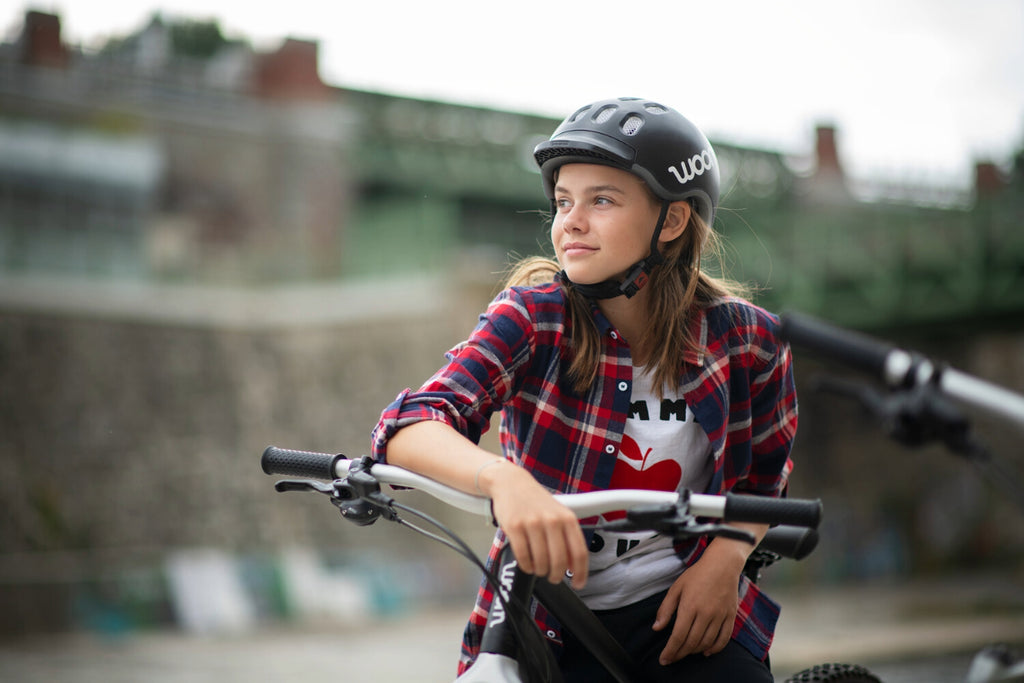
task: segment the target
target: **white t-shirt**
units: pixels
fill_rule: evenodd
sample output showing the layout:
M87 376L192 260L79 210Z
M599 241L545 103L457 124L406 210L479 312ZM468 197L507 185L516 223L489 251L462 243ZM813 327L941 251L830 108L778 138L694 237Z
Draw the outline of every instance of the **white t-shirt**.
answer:
M610 488L634 488L671 491L685 489L703 493L713 473L710 441L680 395L669 392L660 401L652 387L652 379L642 367L634 367L631 406ZM587 585L578 593L590 609L610 609L634 603L668 588L681 573L684 565L672 548L672 539L651 532L621 533L597 531L591 543L590 574ZM624 513L608 513L606 519L624 518Z

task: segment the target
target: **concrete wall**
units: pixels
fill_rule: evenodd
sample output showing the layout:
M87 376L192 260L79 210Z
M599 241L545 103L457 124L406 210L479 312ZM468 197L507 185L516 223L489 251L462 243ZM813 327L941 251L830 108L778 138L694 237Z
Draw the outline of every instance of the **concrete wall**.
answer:
M103 285L82 281L6 279L0 284L0 601L0 633L52 630L101 621L105 610L135 600L137 621L159 623L175 618L176 602L167 592L167 558L200 548L268 561L249 563L260 571L277 564L276 553L312 547L335 563L366 568L375 558L388 558L392 572L419 565L412 590L460 593L475 579L469 565L397 528L352 528L320 497L276 494L257 462L266 444L361 455L380 410L404 387L418 385L441 361L443 352L466 335L490 295L493 279L457 280L457 287L433 280L269 290L223 290ZM805 565L773 568L778 578L825 580L872 577L981 564L1021 571L1024 542L1018 513L938 446L907 453L889 443L855 405L815 395L808 388L821 365L800 357L797 366L803 412L791 495L826 499L826 533L819 552ZM1024 388L1024 333L991 331L984 334L919 334L903 340L1009 387ZM492 532L484 521L444 515L482 551ZM1000 427L992 444L1022 471L1017 436ZM279 614L288 605L265 608Z
M489 291L463 287L460 295L434 281L413 281L383 286L305 288L270 292L122 288L85 282L4 281L0 302L0 463L0 589L5 604L25 609L4 609L0 632L66 625L74 621L59 593L76 594L76 585L160 565L171 552L195 548L217 548L241 554L317 545L330 553L363 542L416 554L419 546L397 528L387 533L349 528L325 499L276 494L258 464L266 444L360 455L368 451L369 433L381 410L404 387L417 385L441 362L443 352L467 334ZM490 536L485 523L477 521L472 529ZM57 602L40 611L38 600Z

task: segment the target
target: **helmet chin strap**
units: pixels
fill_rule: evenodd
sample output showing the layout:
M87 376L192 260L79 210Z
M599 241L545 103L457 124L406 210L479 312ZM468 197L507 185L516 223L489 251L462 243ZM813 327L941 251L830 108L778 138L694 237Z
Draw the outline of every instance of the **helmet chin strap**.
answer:
M620 280L609 279L595 284L579 284L571 281L563 269L560 273L560 279L574 288L586 297L593 299L609 299L624 295L630 299L647 284L651 272L655 266L665 261L658 248L658 242L671 202L663 201L659 217L650 244L650 254L646 257L632 266L624 279Z

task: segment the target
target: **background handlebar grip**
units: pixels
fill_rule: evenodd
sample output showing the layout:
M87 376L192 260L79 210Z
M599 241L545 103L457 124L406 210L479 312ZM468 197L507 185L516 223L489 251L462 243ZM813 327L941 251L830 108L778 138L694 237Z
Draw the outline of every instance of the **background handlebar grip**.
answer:
M799 347L815 352L853 368L868 372L877 377L884 378L886 362L891 352L898 350L895 346L857 332L841 328L809 316L793 313L785 313L781 318L780 336L794 347Z

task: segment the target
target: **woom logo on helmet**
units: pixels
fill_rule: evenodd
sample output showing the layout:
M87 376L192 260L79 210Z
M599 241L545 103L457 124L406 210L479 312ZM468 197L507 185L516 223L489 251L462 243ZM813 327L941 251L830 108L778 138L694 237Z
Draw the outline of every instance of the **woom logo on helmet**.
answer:
M685 184L697 176L703 175L706 171L712 169L714 162L714 158L709 150L705 149L700 153L695 155L688 160L683 160L679 165L678 170L675 166L671 166L667 169L676 179L681 184Z

